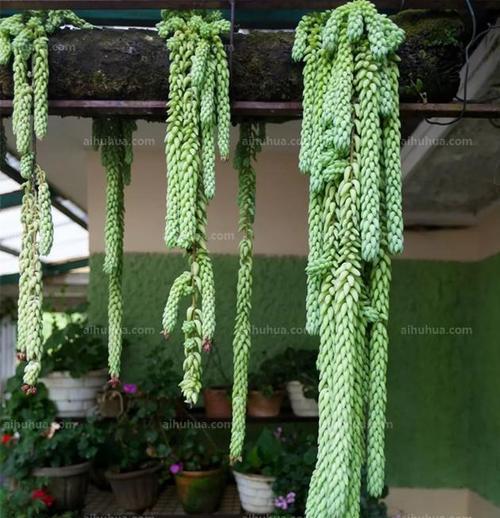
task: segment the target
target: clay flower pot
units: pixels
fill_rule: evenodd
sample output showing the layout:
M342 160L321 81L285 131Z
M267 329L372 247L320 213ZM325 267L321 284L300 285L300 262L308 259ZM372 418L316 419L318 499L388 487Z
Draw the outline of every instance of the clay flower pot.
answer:
M204 389L203 393L206 416L210 418L230 418L232 414L232 411L230 395L230 389L221 386L219 387L213 387Z
M105 475L111 486L114 495L119 507L127 511L141 512L154 506L158 497L159 479L159 472L163 466L159 464L140 470L123 473L118 473L111 471L107 471Z
M54 509L61 511L74 511L83 508L87 492L91 462L86 462L81 464L59 467L47 467L34 469L32 473L33 477L42 477L48 480L47 486L49 494L54 497Z
M200 514L213 513L219 508L225 485L225 475L222 468L206 471L182 471L175 476L176 489L178 498L185 512L189 514Z
M265 395L261 392L256 390L251 390L248 397L247 412L249 416L256 417L273 417L279 415L281 406L284 396L284 390L277 390L269 397Z

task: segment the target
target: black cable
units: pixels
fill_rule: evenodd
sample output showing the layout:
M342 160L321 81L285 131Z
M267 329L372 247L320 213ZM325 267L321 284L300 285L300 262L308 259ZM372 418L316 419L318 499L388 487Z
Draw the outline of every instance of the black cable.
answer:
M472 20L472 31L471 38L465 49L465 67L464 80L463 95L464 95L461 113L458 117L450 121L445 122L437 121L433 121L427 118L424 119L428 124L440 126L448 126L454 124L463 118L467 108L467 91L469 71L469 58L470 60L469 52L472 45L478 39L477 30L477 23L476 14L470 0L465 0ZM490 28L489 28L482 33L489 32Z

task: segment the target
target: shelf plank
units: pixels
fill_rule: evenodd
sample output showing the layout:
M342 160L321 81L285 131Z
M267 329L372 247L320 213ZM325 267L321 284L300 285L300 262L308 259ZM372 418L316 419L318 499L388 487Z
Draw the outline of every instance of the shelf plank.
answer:
M230 0L0 0L0 9L156 9L160 8L177 9L221 9L230 7ZM345 3L345 0L235 0L237 9L252 10L322 9L335 8ZM374 0L379 9L399 11L403 7L407 9L431 9L436 7L436 2L432 0L381 0ZM466 4L463 0L440 0L438 9L449 9L466 10ZM500 0L475 0L475 8L486 10L500 10Z
M134 117L138 119L157 120L163 121L166 117L166 102L162 100L137 101L133 100L50 100L49 105L49 114L61 116L95 117L118 116ZM302 107L300 102L259 102L235 101L231 105L234 118L250 117L276 119L297 119L302 117ZM433 118L452 118L459 117L462 113L463 103L401 103L401 116L413 116ZM462 117L471 118L494 119L500 118L500 104L487 104L469 103ZM0 116L11 116L12 110L12 100L0 100Z

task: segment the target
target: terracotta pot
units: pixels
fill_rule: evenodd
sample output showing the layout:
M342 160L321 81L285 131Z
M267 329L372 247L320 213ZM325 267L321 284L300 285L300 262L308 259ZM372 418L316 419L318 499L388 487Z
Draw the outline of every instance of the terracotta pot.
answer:
M210 418L230 418L232 414L232 411L230 395L230 389L220 386L222 387L213 387L204 389L203 393L206 416Z
M106 479L110 482L112 490L119 507L127 511L141 512L154 506L158 497L159 479L159 471L163 467L159 464L148 468L136 471L125 473L118 473L111 471L105 472Z
M269 398L259 391L251 390L249 393L247 408L248 415L254 417L273 417L279 415L281 406L284 396L284 390L276 390Z
M48 479L47 488L49 494L55 498L53 509L60 511L74 511L83 508L87 492L91 462L86 462L80 464L61 467L50 467L34 469L32 473L34 477L42 477Z
M176 489L178 498L185 512L189 514L200 514L213 513L219 508L225 485L225 475L222 468L206 471L183 471L175 476Z

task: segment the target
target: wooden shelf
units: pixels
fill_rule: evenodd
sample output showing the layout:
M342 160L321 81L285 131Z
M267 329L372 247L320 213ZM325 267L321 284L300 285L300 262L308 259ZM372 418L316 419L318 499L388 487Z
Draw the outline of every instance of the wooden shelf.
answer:
M271 417L255 417L247 416L247 423L257 423L261 424L272 423L301 422L318 422L318 416L308 417L303 417L295 415L290 409L286 408L277 416ZM203 408L197 408L192 410L186 410L186 417L177 417L174 421L181 423L189 422L191 420L199 422L212 423L230 423L232 418L215 418L207 417Z
M50 100L49 105L49 114L61 116L96 117L117 116L134 117L139 119L156 120L164 121L166 117L166 100L161 100ZM301 118L302 112L301 102L261 102L233 101L232 106L232 113L235 118L248 117L278 119L296 119ZM413 116L433 118L455 118L461 115L463 107L462 103L452 102L454 103L401 103L401 116ZM469 103L462 117L493 119L500 118L500 104L487 104ZM0 100L0 115L5 116L11 115L12 109L12 100Z
M177 9L222 9L230 7L230 0L0 0L0 9L156 9L160 8ZM335 8L345 3L345 0L235 0L236 9L252 10L323 9ZM398 11L402 9L436 9L449 9L466 10L467 6L465 0L440 0L439 5L432 0L378 0L373 1L379 9ZM500 0L475 0L475 9L492 10L500 10Z

